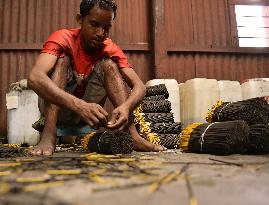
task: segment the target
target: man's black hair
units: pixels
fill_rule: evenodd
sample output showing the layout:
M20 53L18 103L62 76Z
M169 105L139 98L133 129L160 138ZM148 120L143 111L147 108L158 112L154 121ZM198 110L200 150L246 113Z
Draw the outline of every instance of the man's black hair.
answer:
M114 0L82 0L80 6L80 13L82 17L83 18L88 15L91 9L96 5L100 8L107 10L110 10L114 12L114 19L116 16L117 5Z

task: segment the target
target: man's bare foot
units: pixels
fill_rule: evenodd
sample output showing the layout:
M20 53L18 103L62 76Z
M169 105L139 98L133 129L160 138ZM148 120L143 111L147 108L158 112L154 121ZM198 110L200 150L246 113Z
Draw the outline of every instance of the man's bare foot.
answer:
M56 135L43 131L41 135L41 140L34 148L31 152L31 154L37 156L41 155L45 155L47 156L52 155L55 149L56 145Z
M132 136L134 144L134 149L138 151L143 151L147 152L151 151L156 152L168 150L165 147L158 145L153 144L143 138L137 133L138 134L132 134Z

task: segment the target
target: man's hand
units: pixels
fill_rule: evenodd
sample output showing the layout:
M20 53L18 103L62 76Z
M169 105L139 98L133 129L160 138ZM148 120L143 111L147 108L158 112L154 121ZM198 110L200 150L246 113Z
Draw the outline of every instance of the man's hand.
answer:
M86 103L81 107L79 115L80 114L81 115L85 122L95 129L97 129L101 126L106 126L107 124L108 113L98 104L94 103Z
M112 118L111 119L108 123L107 128L120 131L124 131L128 126L129 112L129 108L122 104L122 105L113 110L112 114Z

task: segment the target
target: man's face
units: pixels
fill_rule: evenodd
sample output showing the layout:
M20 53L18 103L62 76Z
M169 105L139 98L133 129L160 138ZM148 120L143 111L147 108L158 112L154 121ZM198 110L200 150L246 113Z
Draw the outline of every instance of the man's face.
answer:
M81 24L81 37L82 45L85 51L88 52L92 52L101 48L103 44L103 41L108 37L110 29L111 28L114 15L113 11L103 9L98 7L99 6L94 6L90 11L88 15L83 18L80 22Z

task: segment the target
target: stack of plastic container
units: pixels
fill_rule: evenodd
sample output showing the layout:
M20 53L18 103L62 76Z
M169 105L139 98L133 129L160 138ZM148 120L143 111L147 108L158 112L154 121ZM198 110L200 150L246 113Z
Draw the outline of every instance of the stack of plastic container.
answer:
M187 81L182 85L180 87L180 100L181 98L180 110L182 111L181 116L181 123L184 128L190 124L198 122L201 123L206 122L205 117L207 113L209 108L219 100L220 96L219 86L216 79L196 78Z

